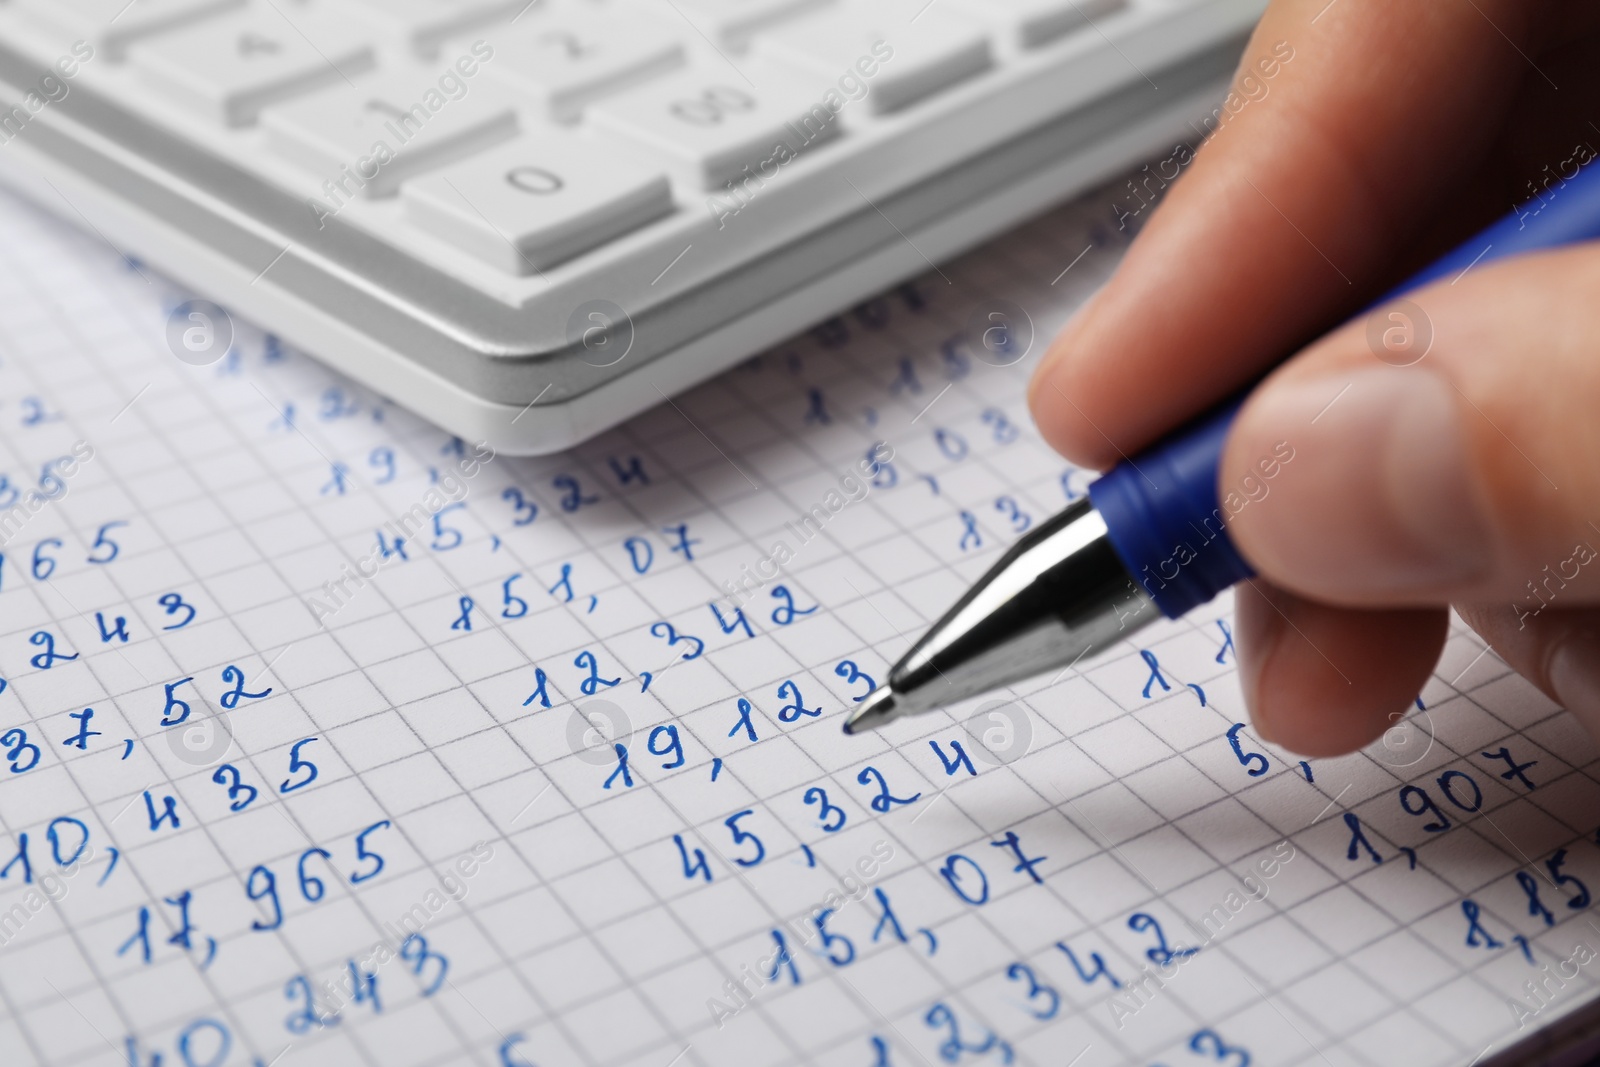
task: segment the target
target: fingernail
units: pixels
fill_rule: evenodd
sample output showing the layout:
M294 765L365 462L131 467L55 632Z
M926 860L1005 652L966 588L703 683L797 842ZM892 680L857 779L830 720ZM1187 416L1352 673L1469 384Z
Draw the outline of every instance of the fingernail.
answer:
M1548 679L1558 701L1593 733L1600 731L1600 656L1596 656L1597 634L1579 632L1569 634L1553 656L1548 671Z
M1491 562L1491 532L1471 468L1457 394L1449 383L1429 370L1380 367L1267 387L1243 412L1240 435L1230 445L1230 471L1287 447L1294 451L1265 497L1244 507L1236 519L1243 548L1262 554L1261 569L1296 586L1336 597L1446 590L1484 572Z

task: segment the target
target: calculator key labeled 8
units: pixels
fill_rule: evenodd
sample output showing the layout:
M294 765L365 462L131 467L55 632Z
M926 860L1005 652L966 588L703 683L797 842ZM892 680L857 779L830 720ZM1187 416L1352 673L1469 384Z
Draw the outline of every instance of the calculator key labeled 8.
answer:
M545 270L665 215L674 208L665 172L603 146L593 146L575 134L551 128L530 134L453 167L406 183L401 190L408 216L417 226L464 249L509 274L524 275Z
M806 82L770 74L759 87L746 84L731 73L689 70L597 104L589 114L596 128L607 135L624 139L661 159L694 184L709 191L739 176L747 167L755 170L767 162L782 165L804 151L837 135L835 114L822 101L822 87L809 92Z

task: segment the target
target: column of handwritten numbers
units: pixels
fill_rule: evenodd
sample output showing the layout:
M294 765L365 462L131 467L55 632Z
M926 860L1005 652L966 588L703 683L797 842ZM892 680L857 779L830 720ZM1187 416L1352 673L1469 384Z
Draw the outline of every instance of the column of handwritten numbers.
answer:
M404 812L431 803L428 809L394 821L395 829L431 858L428 872L402 884L390 881L369 891L374 898L368 908L376 915L386 909L399 918L415 911L420 901L429 914L451 902L468 911L464 895L450 889L466 885L450 866L467 862L475 872L480 861L465 852L473 842L474 812L451 801L462 793L458 784L441 775L431 757L418 756L368 768L366 774L381 806ZM393 607L381 594L369 591L364 600L359 594L368 587L365 578L352 582L343 571L330 576L342 582L338 598L311 587L309 600L327 606L343 618L333 620L333 630L366 669L369 688L374 681L388 703L400 705L441 688L432 681L442 676L444 690L459 684L459 679L450 678L436 658L432 671L393 653L402 649L421 649L425 643L415 631L393 625L400 619L382 614ZM475 998L460 991L494 954L477 923L443 920L435 927L400 941L399 967L419 984L418 999L431 1001L447 990L471 1004ZM364 454L375 471L339 470L337 460L323 468L329 475L320 494L325 512L341 512L368 493L373 481L387 485L399 472L395 450L384 444L374 444L368 436ZM438 485L448 485L449 461L441 461L443 477L437 469L414 479L409 494L429 499L428 514L444 517L431 527L425 520L419 533L425 538L465 538L452 521L457 517L441 503L434 507L430 493ZM414 752L422 746L413 726L426 708L413 704L409 720L406 712L375 717L360 726L370 738L374 730L402 746L400 752ZM346 418L341 409L357 403L355 390L343 390L334 398L323 387L319 409L335 427L318 427L318 437L344 445L356 433L336 421ZM385 545L360 544L364 537L351 533L351 559L383 558L384 549L401 559L407 546L398 534ZM464 1010L456 1014L455 1025L431 1030L434 1035L448 1038L452 1029L464 1041L464 1032L484 1032L484 1019ZM379 533L382 514L364 511L341 525L356 532L363 521L369 534ZM404 578L389 584L402 601L414 600L413 584ZM386 639L369 625L358 634L367 621L401 643L385 652ZM320 1022L301 1019L308 1026L339 1025L340 1016L324 1016ZM344 984L360 991L368 988L365 977ZM421 1047L408 1042L407 1054L426 1055ZM422 579L423 596L440 583ZM428 938L442 936L451 944L447 950ZM405 1017L404 1002L387 1017ZM452 967L460 982L444 980ZM362 975L367 964L357 961L355 974ZM375 611L360 609L344 612L359 603ZM331 448L341 455L349 454L349 448ZM382 1003L379 993L370 1003L372 1007ZM350 1002L352 991L345 989L344 1002ZM501 870L517 860L502 861ZM413 573L429 570L428 563Z
M770 812L759 807L735 811L695 835L679 835L673 843L676 851L675 864L682 865L685 878L696 880L715 876L711 865L718 853L733 846L735 858L727 861L730 869L736 870L746 865L755 868L762 867L774 853L758 831L749 829ZM753 744L771 724L767 716L756 710L752 700L739 699L739 715L732 718L732 729L723 731L719 722L710 727L713 738L727 732L746 744ZM779 719L791 721L810 716L797 708L804 705L803 694L793 692L801 686L792 678L775 685L780 700L788 690L787 704L780 704ZM798 604L787 602L776 609L786 620L774 623L781 626L793 622L793 616L815 611L815 602L802 601ZM657 748L668 748L670 735L664 730L654 738ZM751 617L745 617L745 641L755 640L749 624ZM714 760L712 772L727 776L736 773L718 767ZM837 825L830 806L827 820L830 825ZM816 858L802 850L807 866ZM767 935L776 944L777 927ZM717 843L721 836L729 839L723 845ZM715 709L707 709L706 715L715 715ZM693 722L687 719L685 725L694 728ZM820 788L814 798L820 801ZM769 828L765 832L772 837L773 831ZM723 715L732 715L731 707Z
M874 944L881 938L904 940L891 932L904 929L892 904L892 898L885 890L885 897L878 899L882 911L877 917L877 924L871 928L871 939ZM922 796L920 792L897 796L892 793L886 793L880 785L873 798L874 806L893 806L897 804L915 805ZM827 814L828 825L838 828L843 827L843 811L827 801L825 790L819 788L811 792L811 796ZM937 952L937 936L933 929L919 926L916 930L926 932L908 935L923 947L924 952ZM857 776L863 777L868 785L874 785L880 781L883 772L877 767L862 767L857 769ZM825 938L826 943L837 944L839 948L838 959L850 958L854 944L846 937L841 937L835 942ZM829 584L827 577L819 575L819 568L814 566L800 572L805 578L821 577L820 585L840 585L836 580ZM950 1007L946 1005L933 1012L942 1021L943 1013ZM868 866L872 866L874 861L869 857L865 861ZM840 784L840 788L848 790L848 786ZM777 944L776 931L772 943ZM884 843L886 848L891 847L886 839ZM887 1054L887 1044L882 1050ZM997 1042L993 1047L1001 1048ZM867 944L864 935L862 943ZM881 1028L883 1020L878 1020Z
M280 786L280 790L297 789L310 784L318 774L317 765L311 758L305 757L299 749L312 742L312 738L306 738L291 747L288 754L290 774ZM252 899L276 900L270 869L252 870L250 879L243 882ZM235 780L229 787L230 799L237 795L242 800L252 799L257 791L256 786L248 785L240 776L238 767L233 767ZM275 908L272 915L256 920L267 923L265 929L275 929L280 925ZM321 884L302 882L302 890L312 884ZM324 758L321 767L328 767L328 761ZM223 1035L218 1035L217 1040L223 1040ZM251 771L259 769L252 766Z
M830 966L846 967L855 962L859 940L862 961L876 960L871 966L883 965L896 966L894 954L886 955L877 947L880 940L905 944L906 938L915 937L923 952L937 952L937 935L928 926L914 929L927 931L923 935L903 933L903 925L892 920L894 910L886 890L881 902L886 914L879 916L877 922L856 932L856 938L834 932L835 927L858 924L862 916L859 906L853 916L816 915L814 911L810 922L816 929L772 931L769 948L783 954L792 939L796 945L819 941L830 950L824 955ZM805 797L815 804L818 823L827 833L845 829L845 799L836 803L829 799L829 790L839 797L847 797L865 787L874 807L893 807L896 803L913 804L925 793L926 781L919 775L912 777L904 772L910 768L892 767L890 772L908 787L899 797L886 789L883 769L862 766L857 768L842 768L848 773L836 776L807 790ZM792 356L788 370L792 374L804 369L811 370L805 391L808 403L805 429L795 434L791 446L811 451L804 438L824 435L824 439L831 439L826 430L817 425L819 413L827 410L825 383L833 361L830 352L850 342L848 334L853 326L848 322L834 322L813 338L820 351L811 355L812 368L805 368L798 354ZM861 587L850 588L852 584L865 580L859 568L840 560L845 570L830 566L830 559L837 551L836 544L823 544L811 549L803 561L796 561L796 579L787 583L787 589L824 588L838 591L838 604L851 599L859 613L870 609L863 600ZM848 703L865 695L871 684L860 664L851 660L836 664L834 683L845 682L842 690L829 694ZM841 753L828 751L838 745L831 727L826 738L819 738L815 730L796 735L797 740L818 753L818 757L825 765L842 763ZM882 331L887 324L889 307L881 301L857 310L851 322L870 331ZM888 1020L874 1004L878 984L873 982L864 995L854 989L857 1010L865 1006L868 1016L866 1030L885 1029ZM849 409L841 408L841 416L857 422L875 422L879 416L876 410L864 414L852 404ZM802 498L817 497L826 501L825 491L834 490L836 500L838 489L814 483L798 492ZM860 624L866 622L871 633L882 631L881 614L870 620L858 617L854 628L859 634ZM838 390L837 395L876 401L871 392ZM881 865L878 858L866 854L857 860L875 873ZM849 861L843 865L851 884L859 888L861 881L859 867L852 875ZM849 456L840 464L859 483L859 472L853 470L855 456ZM894 850L891 837L887 833L871 844L881 844L880 852ZM895 982L897 988L928 988L925 978L922 982ZM836 525L827 541L849 545L849 535L839 542L840 527ZM860 1038L840 1047L840 1054L848 1057L850 1048L860 1045ZM790 981L803 977L800 967L787 971ZM874 341L855 341L857 347L870 351ZM794 718L805 713L794 711L791 701L789 716L780 711L780 717ZM853 633L848 640L853 646L866 643ZM837 607L832 614L842 622L850 609L842 616ZM897 604L885 604L889 611L899 611ZM818 456L818 467L826 469L826 461ZM877 593L880 583L872 580L871 589ZM881 674L881 667L873 662L870 667ZM873 1054L880 1051L879 1046L872 1045ZM792 397L785 407L794 408ZM839 572L836 576L828 574L831 569ZM887 1056L887 1043L881 1050ZM836 437L847 438L841 431ZM780 592L774 587L773 596Z
M571 632L574 622L583 629L616 625L618 596L606 599L616 580L609 568L595 565L597 557L571 559L560 565L553 582L540 583L542 568L530 567L517 555L531 533L515 530L517 519L527 516L523 525L532 526L541 502L530 488L524 488L531 463L513 467L503 465L495 476L507 471L518 484L502 484L499 496L510 509L511 522L501 525L498 533L489 533L489 553L503 553L504 566L517 567L509 580L494 587L501 603L487 602L498 609L497 616L484 615L469 628L466 621L455 629L484 635L506 626L508 634L531 632L528 627L538 627L541 615L548 622L563 617L568 625L544 628L553 633ZM609 691L621 684L626 668L621 675L612 675L613 667L627 665L611 656L603 643L590 641L573 656L570 648L560 662L571 657L576 672L565 669L541 654L551 651L548 641L528 640L529 647L536 655L516 673L527 688L510 707L526 706L532 710L516 712L530 718L551 702L563 703L562 685L581 698ZM578 498L571 503L573 508L602 507L604 486L595 480L586 481L573 471L555 473L549 480L560 493L556 506L570 493ZM487 696L498 717L508 717L502 707L506 693L502 688L503 677L489 679L478 689ZM648 571L655 548L636 539L632 546L608 546L623 549L623 555ZM631 458L616 475L623 488L632 481L648 482L648 474L636 457ZM476 564L461 564L469 555L449 555L447 565L458 572L456 577L469 580L486 572L468 573ZM589 1027L589 1037L602 1039L602 1046L609 1047L606 1039L627 1038L629 1029ZM663 541L658 548L670 560L672 550L692 551L692 545L686 543L681 526L674 541ZM513 824L540 794L536 793L520 802L517 812L506 811L505 823ZM629 689L649 687L649 671L637 671L631 679ZM547 518L543 527L554 532L556 540L563 540L564 530L560 520ZM476 604L477 585L464 586L461 621L468 609L464 601L470 599ZM466 644L468 639L457 634L439 649L443 654L457 643ZM639 1019L632 1032L641 1034L649 1029L649 1019ZM524 575L530 581L526 587L516 585L517 578ZM584 894L570 892L568 896L579 901L586 899ZM551 586L540 594L533 588L535 584ZM429 604L418 604L418 611L427 611ZM538 661L551 665L547 674ZM557 995L565 996L571 989L560 990ZM571 638L561 637L556 640L562 644ZM549 806L559 810L557 801ZM537 815L527 821L538 822Z
M215 897L214 887L208 884L169 894L153 893L150 906L140 908L133 934L117 950L118 955L132 955L142 962L155 963L154 957L163 948L159 927L169 925L163 903L177 910L176 931L169 931L170 938L166 943L201 952L205 958L199 969L206 972L227 939L200 932L192 921L192 912L201 910L196 906L198 896ZM152 823L152 831L165 830L178 831L183 820L188 820L192 826L196 811L204 811L205 805L192 793L181 787L172 795L159 790L146 796L146 812ZM189 1044L211 1042L230 1045L243 1037L234 1019L201 1018L178 1030L174 1038L181 1046L191 1025L198 1028L189 1033ZM219 700L223 708L235 707L240 699L252 700L267 696L270 690L252 691L246 689L244 671L236 665L223 670L224 692L206 694L214 702ZM170 686L165 688L167 697L163 719L176 725L183 720L182 712L190 710L189 700L201 703L198 691L177 693ZM296 760L297 751L290 754L291 771L299 770L307 775L304 779L293 775L284 784L293 789L306 784L316 771L310 760ZM255 787L245 787L236 780L228 795L254 796ZM183 628L194 619L192 610L164 629ZM126 1028L141 1033L155 1030L154 1020L140 1020L144 1025ZM226 880L230 885L244 881L240 876ZM216 654L212 651L199 654L202 661ZM125 620L119 618L117 622L125 634ZM236 685L226 686L230 673ZM130 1034L137 1050L139 1039ZM238 961L238 956L230 956L229 961ZM176 683L177 689L188 683ZM138 485L136 478L128 484ZM232 767L237 777L239 768Z

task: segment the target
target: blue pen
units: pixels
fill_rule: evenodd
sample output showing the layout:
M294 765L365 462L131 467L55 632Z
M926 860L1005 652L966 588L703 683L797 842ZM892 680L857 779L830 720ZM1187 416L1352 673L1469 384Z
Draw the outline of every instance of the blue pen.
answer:
M1255 573L1233 545L1227 529L1227 501L1219 498L1218 473L1224 440L1242 401L1236 397L1135 459L1118 465L1091 486L1087 496L1024 537L892 668L887 682L868 695L845 723L845 733L864 732L903 716L929 711L1074 663L1111 646L1162 615L1174 619ZM1545 199L1529 203L1458 247L1378 301L1375 308L1432 282L1507 257L1600 238L1600 166L1586 168Z

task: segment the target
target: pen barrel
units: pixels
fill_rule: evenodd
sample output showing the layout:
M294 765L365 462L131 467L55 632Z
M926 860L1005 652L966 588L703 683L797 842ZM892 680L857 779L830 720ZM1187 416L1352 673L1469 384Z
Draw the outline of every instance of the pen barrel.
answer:
M1240 403L1234 400L1140 456L1137 461L1125 460L1089 487L1089 497L1105 523L1110 541L1133 580L1141 584L1164 615L1174 619L1255 573L1236 550L1228 534L1229 507L1219 496L1218 473L1223 444Z
M1232 496L1219 501L1218 478L1223 444L1243 398L1230 401L1134 460L1125 460L1089 488L1091 500L1104 519L1112 544L1133 579L1141 583L1166 617L1178 617L1254 573L1235 548L1227 532L1227 521L1243 507L1231 508ZM1458 281L1468 272L1498 260L1600 238L1600 164L1593 163L1540 194L1387 293L1369 311L1440 279Z

